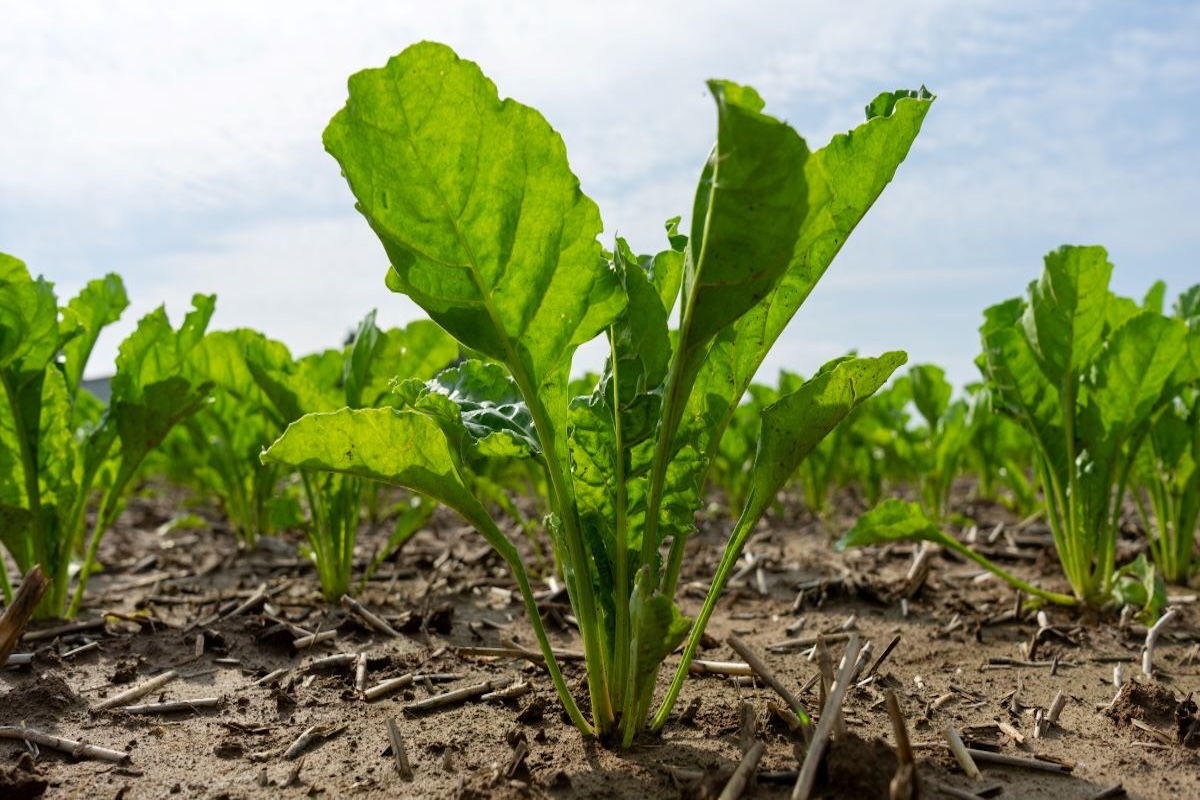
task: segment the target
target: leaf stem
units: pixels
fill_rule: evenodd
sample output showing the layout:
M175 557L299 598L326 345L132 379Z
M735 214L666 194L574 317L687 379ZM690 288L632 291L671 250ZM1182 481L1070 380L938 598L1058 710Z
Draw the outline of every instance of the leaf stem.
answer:
M625 643L632 641L630 626L630 613L631 589L628 546L629 527L628 516L628 498L624 459L624 445L620 398L620 376L614 330L610 326L609 333L611 359L611 397L609 403L613 416L614 446L614 507L615 517L614 580L613 595L615 620L612 646L611 684L619 693L612 701L623 708L621 726L633 724L629 701L636 691L630 670L630 652Z
M949 536L945 536L944 540L938 539L941 543L1028 594L1038 597L1058 605L1070 606L1079 605L1080 599L1073 596L1044 590L1019 578L1004 570L983 556Z
M653 732L657 732L664 726L687 678L690 666L701 641L708 621L713 613L717 601L732 571L753 526L745 523L747 518L745 510L735 524L724 552L700 611L694 621L679 664L666 694L648 727Z
M588 685L596 731L602 738L612 730L615 720L609 685L608 666L600 639L600 624L597 618L598 608L592 584L590 562L583 542L576 503L568 474L557 452L557 432L539 395L529 382L524 370L512 370L513 377L526 401L542 447L553 496L556 500L567 546L569 566L573 570L578 602L575 609L578 618L588 672ZM568 575L568 584L573 576Z
M79 611L88 579L94 567L101 537L103 533L112 523L116 515L122 489L125 483L122 477L125 473L123 466L118 469L117 476L106 492L102 506L97 515L89 541L85 557L70 604L65 615L68 619L73 618Z

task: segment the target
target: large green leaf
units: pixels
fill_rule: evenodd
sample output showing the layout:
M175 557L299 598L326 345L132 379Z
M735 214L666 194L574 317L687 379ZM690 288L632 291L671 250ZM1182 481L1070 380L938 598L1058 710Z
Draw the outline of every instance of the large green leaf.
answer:
M286 346L250 329L234 329L236 330L211 332L188 353L187 368L202 381L211 381L222 393L231 395L243 404L260 405L268 401L248 365L253 361L261 370L282 371L293 362Z
M810 154L804 140L787 124L762 113L763 101L753 89L722 81L709 81L709 88L718 106L718 139L703 169L696 195L683 281L684 325L681 334L687 364L687 351L703 349L710 339L763 299L787 269L807 207L807 185L804 166Z
M820 280L848 237L890 181L908 153L934 98L923 90L881 94L868 108L867 121L850 132L834 136L827 146L813 153L804 163L807 207L786 272L772 290L753 308L717 337L700 372L689 413L704 415L719 434L772 346ZM715 438L709 448L717 447Z
M199 342L215 308L215 296L197 294L192 297L193 309L187 313L178 331L172 327L163 307L159 307L142 318L134 332L118 347L117 371L112 380L113 398L131 402L139 401L145 387L178 375L183 371L191 352Z
M1155 409L1161 407L1163 391L1185 352L1187 326L1181 321L1165 317L1153 311L1146 311L1132 318L1110 336L1094 368L1095 381L1090 390L1090 405L1097 409L1098 420L1107 435L1124 438L1146 421Z
M30 376L39 374L59 350L57 300L51 283L42 278L32 279L23 262L9 255L0 253L0 369L10 369L14 384L20 384Z
M603 228L596 205L582 193L568 165L563 141L538 112L513 100L499 100L495 87L473 63L459 59L448 47L428 42L411 46L381 69L364 70L350 78L350 101L332 120L323 137L327 149L339 162L361 210L382 242L391 264L387 280L390 289L407 294L462 343L507 365L525 393L536 393L550 413L556 443L565 439L567 378L573 350L602 331L624 305L623 294L603 259L597 237ZM565 441L558 454L565 459Z
M1063 412L1057 388L1046 378L1020 325L1020 319L1027 314L1025 301L1015 298L985 310L985 322L980 328L984 351L980 360L980 368L987 380L996 406L1010 414L1034 435L1040 447L1057 469L1066 469L1066 453L1063 430Z

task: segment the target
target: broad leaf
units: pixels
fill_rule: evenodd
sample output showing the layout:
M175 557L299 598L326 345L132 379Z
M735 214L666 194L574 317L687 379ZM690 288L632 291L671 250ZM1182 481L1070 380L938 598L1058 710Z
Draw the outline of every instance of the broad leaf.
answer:
M804 162L807 208L786 271L775 287L734 325L717 336L699 376L689 412L708 417L718 436L767 354L835 258L848 237L890 181L908 153L934 98L923 90L917 93L904 91L880 95L868 108L868 121L849 132L838 135ZM717 447L715 437L709 447Z
M890 498L860 515L856 523L835 545L837 550L842 551L849 547L855 547L892 542L921 540L928 541L954 549L957 544L926 516L918 503Z
M306 415L289 426L282 436L263 453L263 460L295 468L331 471L401 486L436 499L458 512L481 531L492 545L505 552L513 548L502 536L497 542L494 522L469 488L444 434L433 420L419 413L388 408L344 409L339 411Z
M623 294L603 260L597 237L603 228L595 204L583 194L568 165L562 139L537 111L512 100L500 101L495 88L474 63L461 60L446 46L423 42L408 48L384 68L363 71L350 78L350 102L332 120L323 137L327 149L339 162L361 210L382 242L391 264L387 280L390 289L407 294L460 342L507 365L525 393L536 393L549 412L559 457L565 460L566 387L572 353L603 330L624 305Z
M1080 371L1094 360L1102 344L1101 336L1106 320L1106 307L1110 297L1108 285L1113 268L1103 247L1071 247L1067 246L1050 253L1045 257L1045 268L1040 279L1030 286L1030 301L1022 321L1026 338L1043 372L1051 383L1060 386L1066 381L1075 381Z

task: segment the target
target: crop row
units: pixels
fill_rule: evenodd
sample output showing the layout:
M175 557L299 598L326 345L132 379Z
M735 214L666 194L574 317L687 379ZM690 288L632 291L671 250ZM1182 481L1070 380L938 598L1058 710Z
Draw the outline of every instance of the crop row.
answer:
M1199 289L1185 292L1172 315L1163 314L1161 287L1139 304L1108 292L1109 264L1101 248L1065 248L1051 254L1028 296L987 309L983 328L982 383L957 401L937 367L915 367L876 395L908 357L902 352L834 359L806 380L786 374L774 388L751 385L766 355L903 161L934 98L926 90L882 93L867 106L867 121L815 151L787 124L769 115L755 90L725 80L708 83L717 108L717 141L700 171L689 231L670 220L663 251L638 255L620 237L604 250L599 212L570 170L562 140L536 110L500 97L479 68L440 45L425 42L350 80L350 100L325 129L324 141L390 260L387 288L410 296L431 319L383 332L368 314L347 346L300 358L253 330L205 332L216 299L202 295L177 330L158 309L121 346L107 407L81 389L81 376L97 336L127 305L121 281L110 274L61 307L51 284L10 256L0 256L0 538L19 571L40 563L54 581L39 613L72 615L78 609L101 539L141 470L156 469L219 500L244 546L280 528L302 528L326 598L349 591L359 525L389 521L394 550L441 505L465 517L511 568L560 700L579 731L624 746L666 722L712 610L751 532L787 486L798 483L814 512L823 512L835 486L855 486L872 504L841 544L912 538L937 541L1004 573L944 533L951 483L965 468L977 471L981 493L1002 492L1021 511L1045 508L1072 596L1011 580L1047 600L1101 606L1132 584L1143 593L1119 598L1152 607L1156 575L1144 561L1121 574L1113 560L1120 509L1133 496L1152 530L1151 549L1162 571L1178 581L1190 573L1197 498L1197 381L1200 377ZM685 551L710 481L723 489L734 519L718 570L694 620L674 601ZM564 681L533 600L530 573L552 568L567 586L587 661L590 721ZM553 563L527 565L501 525L521 493L536 495L545 517L519 526L549 540ZM570 380L577 347L600 337L610 350L602 374ZM651 709L661 665L684 647L665 697ZM898 480L917 486L920 503L883 498ZM391 509L387 485L410 489L413 499Z

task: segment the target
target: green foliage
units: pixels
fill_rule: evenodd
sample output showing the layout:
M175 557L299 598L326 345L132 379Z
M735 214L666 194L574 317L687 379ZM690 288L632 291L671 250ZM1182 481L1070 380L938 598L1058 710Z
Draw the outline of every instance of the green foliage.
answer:
M1009 416L996 412L990 392L985 385L978 383L967 386L970 406L968 421L970 436L964 457L968 470L977 477L977 496L985 500L1003 502L1023 519L1033 513L1038 501L1036 486L1031 478L1034 455L1032 441L1029 434Z
M290 493L280 491L281 470L277 466L260 464L259 454L284 428L288 420L281 419L255 378L255 373L284 370L293 359L285 346L249 329L210 332L191 353L186 366L187 373L214 385L213 397L203 409L175 429L164 444L159 460L160 468L174 481L194 488L203 497L213 498L223 509L241 545L252 548L259 536L300 523L298 503Z
M1200 389L1192 386L1183 388L1154 418L1142 449L1137 455L1134 469L1136 486L1134 496L1146 530L1154 563L1167 581L1184 585L1195 569L1195 539L1200 521ZM1180 295L1174 309L1174 316L1188 324L1191 349L1183 361L1200 357L1200 348L1196 343L1200 336L1200 284ZM1157 292L1157 301L1161 309L1161 292Z
M952 400L953 387L945 378L942 368L928 364L911 366L907 374L907 388L921 420L917 426L900 426L893 443L898 461L906 466L918 485L922 508L936 523L944 520L948 514L950 494L954 479L961 473L960 466L971 435L968 419L968 406L965 400Z
M0 253L0 378L6 401L0 408L0 539L22 573L39 563L52 582L37 611L39 616L73 616L78 610L102 535L119 513L124 493L145 458L177 423L195 413L207 398L211 385L181 375L182 364L202 339L216 299L199 294L179 330L172 328L162 307L147 315L120 346L110 403L101 411L96 400L80 390L81 376L101 329L117 320L128 303L120 277L113 274L92 282L60 309L51 284L43 278L32 279L21 261ZM68 599L72 559L82 552L83 558L74 594ZM95 492L99 494L99 506L89 535L85 516ZM12 599L6 571L0 567L6 599Z
M692 653L704 624L685 619L673 601L683 551L717 445L762 359L905 156L932 96L882 95L871 107L868 122L814 154L788 125L765 114L755 90L720 80L708 83L718 109L718 140L701 172L688 238L668 223L669 248L653 256L639 256L620 238L610 254L600 250L600 215L569 169L562 140L536 111L512 100L503 101L478 68L439 44L424 43L350 79L350 102L331 121L324 138L389 258L388 288L406 294L464 346L489 358L489 364L468 362L430 382L398 384L399 408L343 411L299 419L264 455L265 460L385 481L428 494L463 514L503 556L515 574L561 699L579 730L628 745L646 723L660 662L688 636ZM557 669L532 598L524 564L470 490L472 463L495 457L529 459L545 477L548 527L583 637L593 722L585 720ZM844 359L764 410L768 430L758 447L747 502L725 555L732 559L782 483L833 426L880 385L905 356L891 353L881 359ZM567 377L576 348L603 333L612 353L592 391L572 397ZM662 726L688 669L684 662L652 725ZM722 568L706 602L710 610L729 570ZM679 329L669 331L669 312L679 306Z
M987 309L981 331L985 350L979 362L997 408L1017 420L1034 437L1037 474L1045 497L1057 553L1077 599L1096 607L1108 601L1114 588L1115 552L1121 503L1130 484L1130 471L1156 420L1185 388L1200 378L1200 340L1186 323L1112 294L1107 287L1112 267L1101 247L1064 247L1047 255L1043 277L1030 285L1027 299L1014 299Z

